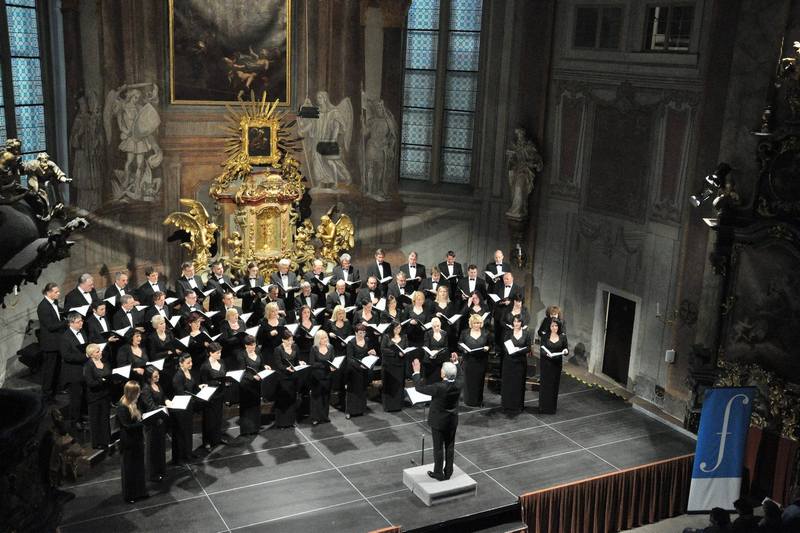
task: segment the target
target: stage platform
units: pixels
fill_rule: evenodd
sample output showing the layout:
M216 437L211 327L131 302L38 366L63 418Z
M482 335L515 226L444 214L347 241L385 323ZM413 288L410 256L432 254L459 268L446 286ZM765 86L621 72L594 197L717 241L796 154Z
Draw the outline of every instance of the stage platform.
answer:
M150 498L131 505L122 501L119 474L119 454L107 458L77 483L63 488L76 496L65 508L62 533L110 531L118 533L137 531L197 532L246 531L303 532L318 530L333 533L367 531L400 524L405 532L449 520L511 506L522 493L690 453L694 450L694 441L668 426L636 410L618 397L563 375L557 415L537 415L537 392L527 392L525 412L512 417L499 412L499 396L486 389L483 409L462 408L456 446L456 464L477 482L477 495L429 508L403 485L403 469L419 464L422 435L426 436L426 462L431 462L430 437L422 407L406 407L402 412L384 413L379 403L369 402L369 413L347 420L342 412L331 410L331 423L312 427L307 418L292 430L264 429L256 438L235 438L230 445L216 448L190 466L171 467L164 482L149 484ZM239 436L235 417L226 433L231 437Z

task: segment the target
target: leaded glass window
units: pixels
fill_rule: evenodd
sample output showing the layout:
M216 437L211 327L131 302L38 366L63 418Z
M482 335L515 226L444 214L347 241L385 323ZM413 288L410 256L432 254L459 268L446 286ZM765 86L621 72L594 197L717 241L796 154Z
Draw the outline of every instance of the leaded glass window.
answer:
M407 23L404 91L400 168L401 178L414 180L466 184L470 182L474 125L478 86L482 0L412 0Z
M35 0L6 0L3 7L5 16L0 15L5 27L0 29L0 48L2 67L0 71L0 79L2 83L0 93L0 132L4 139L8 136L20 138L24 155L28 158L47 149L45 110L45 99L42 74L42 55L40 47L40 26L37 14Z

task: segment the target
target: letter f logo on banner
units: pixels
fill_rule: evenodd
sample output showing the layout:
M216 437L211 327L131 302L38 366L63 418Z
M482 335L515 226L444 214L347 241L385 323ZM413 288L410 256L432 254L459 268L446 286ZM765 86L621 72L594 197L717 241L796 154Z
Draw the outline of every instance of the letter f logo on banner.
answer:
M707 511L714 507L730 508L731 504L739 497L743 465L744 451L755 389L751 388L712 388L707 391L701 414L688 506L688 511Z

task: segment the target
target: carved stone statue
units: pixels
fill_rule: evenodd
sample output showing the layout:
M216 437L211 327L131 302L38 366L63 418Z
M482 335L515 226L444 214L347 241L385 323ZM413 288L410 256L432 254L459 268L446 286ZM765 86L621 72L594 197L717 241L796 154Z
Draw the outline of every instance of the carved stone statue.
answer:
M527 218L528 214L527 204L529 195L533 189L536 176L543 170L543 159L533 142L526 138L525 131L521 128L516 128L514 133L515 137L511 147L507 152L509 160L508 169L508 177L511 200L511 208L506 212L506 216L519 219Z
M328 188L334 188L338 185L351 183L352 178L341 156L349 150L352 132L353 116L352 106L349 97L344 98L338 105L331 104L327 91L319 91L317 95L317 104L319 108L319 118L315 119L298 118L299 131L303 138L303 146L307 163L308 171L313 187ZM311 102L307 99L303 106L310 106Z
M72 155L72 175L78 177L80 185L77 203L86 210L93 211L102 204L103 156L102 149L103 145L102 116L99 103L95 93L91 92L78 98L78 111L76 115L70 132L69 145Z
M364 162L362 172L364 193L368 196L377 200L384 200L390 196L391 188L396 181L396 174L397 124L391 112L385 108L383 101L367 99L366 93L362 93L362 134L364 146Z
M155 137L161 120L155 106L158 104L158 86L149 82L131 85L124 85L108 93L104 110L104 122L107 141L111 144L112 132L112 118L116 118L116 122L120 132L120 140L119 149L127 155L124 170L114 170L115 177L112 182L112 200L127 201L132 200L153 201L161 188L161 180L153 177L153 170L162 164L163 154Z

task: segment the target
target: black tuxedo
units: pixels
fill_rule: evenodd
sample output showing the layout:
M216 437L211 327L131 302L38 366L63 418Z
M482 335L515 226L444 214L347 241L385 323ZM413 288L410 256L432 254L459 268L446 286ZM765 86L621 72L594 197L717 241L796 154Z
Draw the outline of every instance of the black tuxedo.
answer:
M214 289L209 298L209 311L220 311L223 307L222 298L224 293L230 291L233 286L228 276L223 275L221 282L212 272L208 278L205 290Z
M419 290L424 291L427 300L435 300L435 294L428 291L434 290L433 286L434 287L432 278L425 278L420 285ZM436 286L436 290L438 290L438 287L443 286L448 288L448 296L452 299L453 295L449 284L447 280L440 276L439 280Z
M409 304L408 300L401 298L400 288L397 282L397 280L393 280L389 285L387 289L387 296L394 296L398 303L398 310ZM403 294L409 298L410 298L413 291L407 283L406 283Z
M303 280L310 282L312 293L317 295L320 301L324 300L329 290L327 285L322 285L322 279L326 278L325 272L321 272L318 278L313 272L306 272L303 276Z
M340 305L340 299L339 294L334 291L328 294L326 298L326 308L330 313L338 305ZM349 307L353 305L353 296L349 293L346 290L343 295L345 298L345 307Z
M197 294L198 300L201 303L205 297L202 292L204 286L201 278L197 274L192 278L197 287L191 287L189 280L184 276L179 277L176 281L175 287L176 297L180 299L184 298L185 293L191 290Z
M446 479L452 475L453 465L455 434L458 424L458 410L459 400L463 383L463 375L459 366L455 381L442 381L429 384L422 384L422 376L418 373L414 373L412 377L416 391L432 396L428 414L428 423L431 429L433 438L434 464L434 474L443 474Z
M391 265L386 261L382 262L383 271L383 275L380 274L377 263L376 261L372 261L368 267L366 271L366 277L373 276L377 278L379 283L382 278L388 277L392 277Z
M459 289L457 292L456 297L464 301L466 300L461 291L468 296L471 295L469 277L465 277L459 280L457 288ZM487 283L480 277L475 277L475 290L480 296L483 301L485 301L488 295Z
M101 343L106 342L105 338L103 334L104 331L99 320L94 313L89 313L84 322L84 328L88 337L87 342L96 343ZM110 331L113 329L111 320L107 314L103 319L106 325L106 331Z
M490 292L495 292L495 290L498 285L502 285L503 281L501 276L494 281L487 277L486 281L487 285L487 290ZM484 270L496 274L498 273L498 269L495 260L487 264ZM503 260L502 265L502 272L505 273L511 272L511 265Z
M68 384L68 388L70 397L69 418L73 423L80 419L82 402L84 393L83 365L88 360L85 351L85 347L88 342L87 334L82 331L83 343L81 343L71 329L67 329L61 336L59 347L61 358L61 380L64 384Z
M136 299L141 303L139 304L148 306L153 304L153 297L156 290L151 285L149 281L147 281L136 289L137 298ZM157 284L158 289L157 290L166 294L167 292L166 283L162 280L160 278Z
M299 320L300 311L301 307L308 304L312 311L318 307L318 303L319 299L317 295L311 292L308 297L304 296L300 291L296 296L294 302L294 308ZM310 303L306 302L306 298L310 299ZM312 316L313 319L313 313Z
M506 299L509 303L516 297L523 297L523 288L519 285L515 283L512 283L508 296L504 297L505 290L505 286L503 283L499 283L493 292L500 298L500 300ZM504 307L503 305L498 307ZM496 305L500 303L499 301Z
M273 272L270 277L270 284L278 286L279 293L279 297L283 299L285 303L291 303L294 296L287 296L282 280L280 272ZM287 277L287 288L298 288L298 282L297 277L294 272L288 271L286 275ZM290 291L289 295L292 295Z
M336 281L345 279L343 273L342 266L338 265L333 268L332 277L331 283L335 285ZM348 269L348 276L347 281L361 281L359 270L355 267L351 265ZM359 284L352 285L348 285L347 290L353 293L359 288Z
M123 293L119 291L121 290L113 283L105 289L104 294L104 299L114 297L114 304L112 307L109 303L107 307L109 310L118 309L121 303L120 300L123 295ZM124 294L135 296L128 285L123 287Z
M364 299L371 299L370 293L370 289L367 287L362 287L358 292L356 296L356 304L360 309L361 305L361 301ZM377 285L373 292L376 299L380 300L383 296L383 291L380 285Z
M262 293L254 291L249 277L245 277L238 283L246 286L240 291L242 295L241 297L242 307L245 312L256 312L256 304ZM255 278L255 287L263 288L265 283L263 277L259 275Z
M124 310L121 308L115 315L112 320L112 329L117 330L132 326ZM131 316L133 320L133 325L131 330L127 331L125 337L129 338L134 328L142 325L143 321L143 316L141 311L137 311L135 307L131 309Z
M454 262L453 267L453 274L460 278L464 277L463 269L461 264L457 262ZM438 264L438 268L444 277L446 275L448 276L450 275L446 260Z
M64 308L66 312L75 307L81 307L89 304L78 286L65 295L64 304ZM89 291L92 303L99 300L96 290L94 288L90 291Z
M421 282L426 279L426 273L425 266L421 264L417 263L416 268L416 274L412 277L410 272L410 268L408 263L401 265L399 270L405 274L407 279L407 285L409 285L415 290L420 287ZM419 281L413 278L419 277Z
M148 332L153 331L153 328L151 324L151 320L155 315L160 314L154 305L144 310L143 324ZM168 320L172 315L171 309L168 305L164 304L163 309L166 316L164 320Z
M40 347L42 351L42 390L45 398L52 398L58 381L60 362L60 343L61 337L66 327L66 323L63 319L63 313L57 312L46 298L42 299L37 308L37 315L39 323L38 337Z

